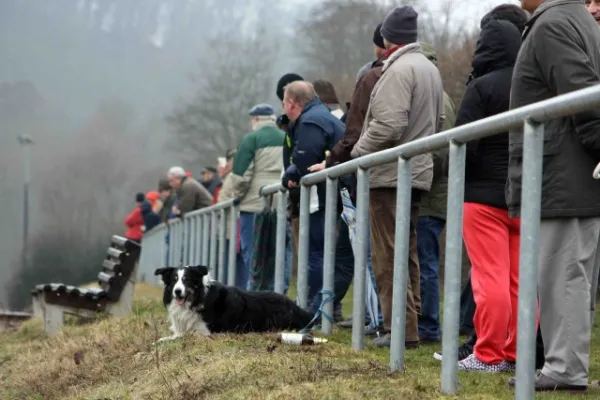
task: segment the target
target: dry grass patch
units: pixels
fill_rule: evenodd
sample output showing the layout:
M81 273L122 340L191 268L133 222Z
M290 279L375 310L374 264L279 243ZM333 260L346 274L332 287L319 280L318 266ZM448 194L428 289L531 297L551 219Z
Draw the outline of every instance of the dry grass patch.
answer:
M104 319L88 325L68 325L56 338L44 338L41 321L33 320L26 323L17 331L0 336L0 399L58 399L81 400L119 399L178 400L203 399L388 399L439 399L440 365L431 355L438 348L429 346L407 353L407 369L402 373L390 374L388 367L389 351L370 348L364 352L351 351L349 332L336 332L329 343L310 347L302 347L279 345L273 349L272 341L265 335L217 335L211 338L190 337L180 341L153 346L154 340L168 333L166 314L160 302L161 290L138 284L134 315L121 319ZM514 395L505 385L506 375L461 374L459 378L462 389L457 399L511 399ZM592 360L592 370L596 377L600 372L596 351ZM540 398L567 399L566 395L548 395Z

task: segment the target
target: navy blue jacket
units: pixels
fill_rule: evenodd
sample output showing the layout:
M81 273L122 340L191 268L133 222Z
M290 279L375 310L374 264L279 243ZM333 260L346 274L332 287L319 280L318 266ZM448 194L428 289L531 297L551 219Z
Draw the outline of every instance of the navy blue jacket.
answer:
M144 223L146 233L161 223L160 216L152 211L152 206L146 199L141 206L141 210L142 216Z
M288 181L299 182L301 178L309 173L308 168L325 160L325 153L333 148L335 144L344 137L344 124L330 112L329 108L318 99L314 99L305 106L300 116L288 129L284 146L284 160L285 173L282 179L283 186L287 188ZM324 209L325 199L325 186L324 182L318 185L318 190L320 209ZM296 196L291 192L292 201L297 201Z

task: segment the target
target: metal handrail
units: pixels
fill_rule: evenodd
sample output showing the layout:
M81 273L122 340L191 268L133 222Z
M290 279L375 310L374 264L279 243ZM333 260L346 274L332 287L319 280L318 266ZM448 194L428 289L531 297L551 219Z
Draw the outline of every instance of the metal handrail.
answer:
M408 249L411 184L411 157L449 147L448 211L446 230L446 246L443 336L442 393L454 394L457 389L458 326L461 283L462 236L462 210L464 199L464 182L466 150L466 142L523 127L523 185L521 205L521 222L518 349L517 366L516 399L533 399L536 330L535 317L539 240L542 165L544 132L543 122L553 119L572 115L600 106L600 86L594 86L506 112L398 146L371 154L304 176L300 182L300 236L298 254L298 301L301 306L307 307L307 266L308 258L309 204L310 186L327 181L330 188L333 180L351 173L357 172L357 242L355 258L353 318L354 322L352 345L357 351L364 348L364 324L365 264L369 234L367 230L369 193L369 168L398 161L398 173L392 328L392 347L390 353L390 366L393 371L404 367L404 342L406 290L408 277ZM264 186L260 194L264 196L286 191L280 184ZM324 277L331 276L332 262L324 262ZM326 220L330 221L335 209L325 206ZM323 290L334 290L328 278L324 283ZM325 241L332 240L331 235L325 235ZM330 244L326 244L328 250L335 247Z

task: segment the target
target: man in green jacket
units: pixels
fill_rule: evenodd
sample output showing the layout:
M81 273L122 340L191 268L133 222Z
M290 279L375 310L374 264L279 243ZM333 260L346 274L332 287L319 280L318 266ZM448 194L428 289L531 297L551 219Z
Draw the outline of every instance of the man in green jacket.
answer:
M439 275L440 237L445 225L447 200L447 178L443 170L443 164L449 150L445 149L432 154L434 164L432 185L430 191L423 194L421 198L417 228L417 248L420 270L420 282L421 308L418 320L419 336L421 343L438 343L441 338L439 311ZM456 115L456 110L452 101L446 93L444 93L444 104L445 118L443 130L451 129L455 125ZM435 51L431 45L421 42L423 52L432 63L437 64L437 59Z
M277 128L273 107L267 104L260 104L253 107L249 113L251 119L252 131L243 138L236 153L231 174L231 184L233 189L234 197L240 201L240 231L241 251L244 262L244 276L239 278L244 280L248 288L249 274L253 259L254 225L256 214L263 210L263 205L259 192L262 186L273 184L280 182L283 168L283 146L285 133Z

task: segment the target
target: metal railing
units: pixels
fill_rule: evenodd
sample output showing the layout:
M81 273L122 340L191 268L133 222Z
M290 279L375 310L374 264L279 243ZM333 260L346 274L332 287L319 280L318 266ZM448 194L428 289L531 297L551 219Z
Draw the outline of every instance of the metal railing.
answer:
M285 289L285 271L287 218L287 212L288 192L280 185L269 185L261 188L259 193L263 200L263 204L266 209L271 207L273 196L277 197L277 202L276 247L275 261L274 284L274 291L283 294Z
M191 212L185 215L183 219L175 219L166 224L162 224L145 233L142 240L139 271L141 279L156 284L160 283L159 278L147 279L154 274L154 269L166 266L197 265L201 264L209 267L213 278L234 287L236 276L236 257L237 227L239 215L239 211L233 199L218 204ZM227 232L229 232L230 239L227 247Z
M518 314L518 346L515 399L533 399L535 374L536 306L540 219L541 185L544 133L543 122L556 118L568 116L600 106L600 85L543 101L449 130L393 148L367 155L303 177L301 181L300 220L298 258L298 305L306 308L308 304L309 199L311 186L326 180L325 241L323 290L333 291L335 248L334 224L329 223L336 220L337 179L344 175L357 172L357 244L355 252L352 345L355 350L364 350L365 289L367 244L368 239L369 171L371 167L397 161L398 165L392 317L392 343L390 351L390 367L394 371L403 369L404 365L407 284L408 278L409 231L411 195L411 157L449 147L449 174L447 210L442 354L441 391L445 394L454 394L457 390L457 369L461 283L462 231L465 173L466 142L524 126L521 214L520 271ZM261 194L267 195L284 190L279 184L263 187ZM280 255L284 246L280 237L282 231L278 229L277 250ZM331 328L323 318L323 333L331 333ZM333 304L328 304L325 312L332 312ZM278 211L284 209L281 203Z

